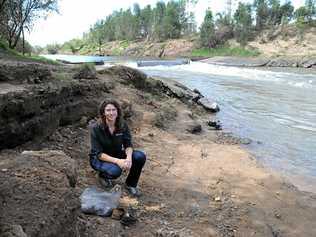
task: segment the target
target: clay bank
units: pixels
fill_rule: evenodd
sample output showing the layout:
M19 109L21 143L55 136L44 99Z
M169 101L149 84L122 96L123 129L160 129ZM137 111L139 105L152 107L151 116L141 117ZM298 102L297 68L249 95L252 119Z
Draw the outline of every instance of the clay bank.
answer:
M314 221L316 217L316 198L313 194L302 192L275 174L267 172L244 150L239 146L241 140L209 126L209 121L214 119L214 111L218 110L197 91L190 90L181 84L170 80L164 81L150 77L137 70L121 66L112 67L97 72L90 68L58 66L50 66L38 63L7 61L1 61L0 70L1 79L0 84L0 145L0 236L314 236L316 232ZM105 97L113 97L119 100L122 105L124 116L131 128L134 139L134 146L146 151L148 158L141 181L143 196L137 199L131 198L124 192L119 202L123 208L131 210L138 221L128 228L123 227L117 220L81 214L79 197L85 188L96 184L95 172L91 169L88 161L89 143L88 122L97 116L97 106Z

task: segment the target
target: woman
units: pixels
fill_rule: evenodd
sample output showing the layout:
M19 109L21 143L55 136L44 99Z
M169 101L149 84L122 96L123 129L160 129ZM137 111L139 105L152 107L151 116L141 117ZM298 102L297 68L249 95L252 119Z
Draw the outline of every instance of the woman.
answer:
M99 179L102 185L107 187L112 186L111 180L119 177L124 170L129 172L125 183L127 189L132 196L139 196L140 192L137 187L138 182L141 172L146 160L146 157L144 153L140 151L133 150L131 137L129 129L127 125L123 120L122 115L122 111L118 103L114 100L105 100L100 106L99 110L100 118L91 128L91 140L90 163L93 169L99 172Z

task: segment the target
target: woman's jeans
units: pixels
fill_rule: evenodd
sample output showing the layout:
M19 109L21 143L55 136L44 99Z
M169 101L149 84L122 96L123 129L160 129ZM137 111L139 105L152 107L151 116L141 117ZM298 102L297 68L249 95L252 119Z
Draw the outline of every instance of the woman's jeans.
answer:
M143 167L146 161L146 156L142 151L134 150L132 154L132 165L127 178L126 181L126 185L133 187L136 187ZM114 179L118 178L121 174L122 173L122 169L117 165L113 163L107 162L102 161L97 158L95 158L89 161L93 169L100 172L100 176L107 179Z

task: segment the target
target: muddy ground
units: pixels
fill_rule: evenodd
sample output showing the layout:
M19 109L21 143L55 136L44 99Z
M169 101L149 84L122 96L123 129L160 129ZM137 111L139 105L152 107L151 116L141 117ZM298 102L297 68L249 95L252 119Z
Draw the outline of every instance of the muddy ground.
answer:
M124 227L117 220L80 213L79 196L86 187L97 184L96 173L90 168L88 156L90 146L89 142L88 119L74 124L61 127L40 142L29 142L13 149L0 151L0 161L26 150L55 150L62 151L76 162L77 178L75 188L69 187L74 195L69 195L70 201L76 203L75 207L78 214L75 220L80 227L75 236L218 236L316 236L316 195L302 192L275 174L270 173L262 167L238 144L239 140L222 132L213 130L206 125L206 121L213 116L199 108L187 105L177 99L153 95L126 84L115 81L115 77L111 78L115 85L109 96L131 105L129 122L134 139L134 148L144 150L148 157L139 185L143 195L138 199L129 197L124 191L119 205L134 213L138 221L130 227ZM188 128L197 124L202 125L202 132L197 134L188 133ZM157 116L165 110L169 114L171 109L173 116ZM42 203L33 201L34 209L41 209ZM18 192L16 198L23 199L23 192ZM14 202L14 208L19 209L19 202ZM124 175L117 182L124 183ZM98 75L99 79L106 76L109 81L108 75ZM32 229L29 225L26 229L21 223L23 230ZM36 236L47 236L40 232ZM3 168L0 172L9 172Z

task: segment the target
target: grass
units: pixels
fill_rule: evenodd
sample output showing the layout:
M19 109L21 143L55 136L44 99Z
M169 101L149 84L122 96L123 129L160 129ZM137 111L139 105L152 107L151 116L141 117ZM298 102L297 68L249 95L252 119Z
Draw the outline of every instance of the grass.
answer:
M21 59L26 59L38 62L47 63L47 64L60 65L60 63L54 60L48 59L44 57L36 55L30 56L23 55L19 54L19 57L23 58Z
M251 57L258 56L260 53L258 51L254 50L248 50L241 47L236 47L232 48L226 47L221 47L217 48L209 48L211 49L205 48L197 49L193 50L191 56L196 57L205 57L224 56L232 56L247 57Z

